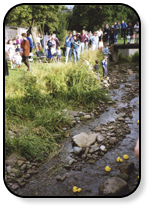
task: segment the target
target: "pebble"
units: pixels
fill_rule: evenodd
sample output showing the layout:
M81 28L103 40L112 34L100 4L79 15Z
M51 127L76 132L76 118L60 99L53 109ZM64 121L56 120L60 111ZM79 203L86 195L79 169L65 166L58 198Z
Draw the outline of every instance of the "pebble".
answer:
M7 166L7 172L10 173L11 173L12 169L11 166Z
M103 152L105 150L105 146L103 144L101 147L100 145L100 148Z

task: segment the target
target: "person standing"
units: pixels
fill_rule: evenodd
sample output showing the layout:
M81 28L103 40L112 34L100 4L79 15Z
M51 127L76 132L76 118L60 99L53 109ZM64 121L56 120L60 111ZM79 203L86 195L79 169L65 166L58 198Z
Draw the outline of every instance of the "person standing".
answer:
M128 25L126 29L127 29L127 44L130 44L130 40L132 35L133 35L133 27L131 23L128 23Z
M99 40L99 42L101 42L101 38L103 34L102 30L101 29L100 27L99 30L97 32Z
M79 36L80 40L81 44L80 42L80 48L82 54L84 51L84 42L86 38L85 31L86 30L82 30L82 34L80 35Z
M135 31L135 43L139 43L139 22L137 22L134 27Z
M110 29L108 25L107 23L105 27L104 26L103 37L103 43L105 46L108 42L109 45L109 43Z
M108 57L104 56L102 62L103 73L103 77L107 76L108 73L107 68L107 58Z
M47 59L50 59L51 62L53 57L52 55L51 52L52 45L53 45L51 40L51 36L49 36L49 40L47 41L48 51L47 55Z
M125 31L126 31L126 29L127 25L124 21L123 19L120 25L121 27L121 39L123 39Z
M31 38L29 33L27 33L27 40L29 41L30 51L31 54L33 47L33 42ZM30 56L29 56L30 58L32 57Z
M76 60L79 60L79 51L80 41L76 39L76 35L73 35L72 45L73 49L74 61L74 63L78 62ZM76 59L76 58L77 58L78 59Z
M16 39L17 37L16 42L17 44L21 45L22 40L23 41L19 36L18 34L17 36Z
M23 52L22 57L23 61L28 68L27 72L28 71L30 71L30 66L28 60L30 52L30 49L29 42L26 37L27 37L27 34L26 33L22 33L21 35L23 39L22 44L21 42L21 47L23 50Z
M119 31L119 27L115 21L114 28L114 44L117 44L118 35Z
M91 39L91 43L92 51L94 51L96 49L97 39L96 35L95 37L96 33L95 31L93 34L93 36L91 36L90 41Z
M71 61L71 59L69 55L69 53L70 50L72 46L71 40L72 36L72 34L70 31L69 36L66 37L65 40L66 52L65 63L66 65L68 60L68 56L69 56L69 61Z

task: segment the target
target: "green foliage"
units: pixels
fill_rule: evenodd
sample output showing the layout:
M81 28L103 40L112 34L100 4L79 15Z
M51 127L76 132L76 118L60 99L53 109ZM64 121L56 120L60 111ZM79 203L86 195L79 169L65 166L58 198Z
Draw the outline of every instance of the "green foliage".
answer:
M125 63L126 61L126 63L131 61L130 57L128 56L126 56L124 57L121 52L118 57L118 62L116 63Z
M131 55L132 62L139 62L139 51L138 51L133 54L135 55Z

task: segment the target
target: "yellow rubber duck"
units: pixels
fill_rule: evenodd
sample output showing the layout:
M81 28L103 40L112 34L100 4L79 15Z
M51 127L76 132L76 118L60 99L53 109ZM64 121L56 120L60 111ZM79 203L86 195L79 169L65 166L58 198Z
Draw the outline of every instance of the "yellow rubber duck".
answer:
M129 160L129 156L128 155L124 155L123 158L127 160L128 158Z
M138 104L139 106L139 101Z
M118 163L120 161L120 157L118 157L117 160Z
M121 162L124 160L120 159L120 163Z
M105 169L105 171L109 172L110 170L111 172L111 168L108 166L106 166Z
M139 120L137 122L139 125Z
M73 190L74 194L76 192L80 192L81 190L81 188L79 188L75 186L74 185Z

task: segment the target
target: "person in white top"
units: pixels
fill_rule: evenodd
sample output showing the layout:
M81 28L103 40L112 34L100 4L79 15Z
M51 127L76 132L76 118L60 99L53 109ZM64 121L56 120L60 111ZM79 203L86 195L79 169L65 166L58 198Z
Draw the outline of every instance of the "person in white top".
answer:
M99 42L101 42L101 38L103 35L103 33L100 27L99 30L97 32L99 38Z
M13 58L15 54L15 46L13 44L12 40L8 40L7 45L6 49L7 47L7 51L9 58L11 66L11 69L13 69Z
M17 64L19 69L20 67L22 58L20 54L20 52L16 52L16 53L13 58L14 68L16 63Z
M60 62L61 60L61 56L62 50L61 52L60 46L58 46L57 53L57 61Z
M139 22L137 22L134 27L135 31L135 43L139 43Z

